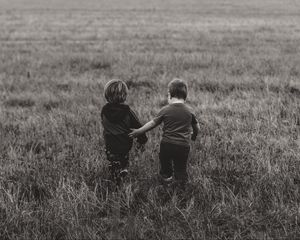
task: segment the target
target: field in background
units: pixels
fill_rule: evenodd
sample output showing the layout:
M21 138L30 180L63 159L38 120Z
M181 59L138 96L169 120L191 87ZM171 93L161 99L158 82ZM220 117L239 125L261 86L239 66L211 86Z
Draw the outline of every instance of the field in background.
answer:
M125 239L285 239L300 238L300 129L300 6L297 0L241 1L236 0L164 1L102 1L88 0L83 6L82 1L35 1L25 4L20 1L0 1L0 239L112 239L117 237ZM203 125L198 139L192 146L189 165L190 183L183 195L169 188L164 189L157 183L159 139L161 131L156 129L148 134L149 140L145 153L132 152L130 177L119 192L110 192L107 188L107 167L103 146L100 110L104 103L103 86L109 79L120 78L127 82L130 89L128 102L145 123L166 103L166 84L175 76L187 80L190 88L188 100Z

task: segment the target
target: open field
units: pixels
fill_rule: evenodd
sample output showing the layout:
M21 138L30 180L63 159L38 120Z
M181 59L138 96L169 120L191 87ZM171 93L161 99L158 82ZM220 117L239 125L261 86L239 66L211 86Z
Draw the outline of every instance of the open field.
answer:
M151 239L300 239L300 2L295 0L242 1L234 0L219 1L139 0L122 1L87 0L84 6L79 0L53 1L30 0L26 2L0 0L0 239ZM192 147L189 165L190 182L184 195L162 187L157 182L160 128L148 133L149 139L145 153L139 154L133 151L131 157L130 177L118 193L107 190L107 165L104 155L100 110L104 103L103 86L111 78L120 78L127 82L131 90L127 101L145 123L166 103L166 84L175 76L187 80L190 88L188 102L194 108L202 127L199 137Z

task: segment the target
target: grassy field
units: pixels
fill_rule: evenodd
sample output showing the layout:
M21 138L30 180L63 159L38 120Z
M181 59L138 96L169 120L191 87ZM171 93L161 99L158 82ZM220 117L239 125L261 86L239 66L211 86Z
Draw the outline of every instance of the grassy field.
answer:
M89 0L85 2L77 0L30 1L0 0L0 239L243 239L300 239L300 2L295 0L242 1L234 0L217 1L141 0L119 1ZM191 181L183 194L161 186L157 182L160 129L150 131L146 150L142 155L132 150L130 176L120 191L110 192L103 143L100 110L104 103L103 86L110 79L119 78L127 82L130 89L128 101L144 123L152 118L166 101L166 85L174 76L187 80L190 87L188 101L202 123L199 138L193 143L188 168Z

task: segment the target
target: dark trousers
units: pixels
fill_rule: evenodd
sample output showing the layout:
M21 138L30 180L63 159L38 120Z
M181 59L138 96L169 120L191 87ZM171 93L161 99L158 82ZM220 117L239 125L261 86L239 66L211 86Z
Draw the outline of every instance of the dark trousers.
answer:
M122 176L122 171L126 170L128 168L129 164L129 153L125 154L123 154L111 153L110 151L106 150L107 159L109 162L109 166L108 166L110 174L111 179L115 182L119 184L121 180Z
M174 173L175 180L182 181L186 182L188 178L187 169L187 161L190 149L190 147L189 146L185 146L162 142L160 146L160 151L159 155L160 163L160 175L165 178L171 177Z

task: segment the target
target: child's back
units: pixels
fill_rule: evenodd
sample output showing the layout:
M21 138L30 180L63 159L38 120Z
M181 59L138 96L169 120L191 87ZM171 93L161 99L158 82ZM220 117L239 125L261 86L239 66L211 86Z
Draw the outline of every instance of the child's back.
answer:
M101 117L103 128L103 133L107 158L109 162L109 168L112 179L119 184L121 179L122 175L127 175L129 163L129 151L132 149L133 141L128 135L131 128L138 128L142 126L137 117L127 104L124 103L127 97L128 90L126 84L120 80L112 80L105 85L105 97L108 102L102 109L101 113ZM147 138L145 134L138 136L137 142L141 145L147 143Z
M174 174L175 179L183 183L184 184L188 180L187 169L187 162L190 149L190 142L191 132L193 129L192 140L195 140L199 130L199 125L194 114L192 112L190 108L185 105L185 101L187 96L187 85L183 80L175 79L168 84L169 105L161 109L157 116L142 127L138 129L134 129L128 136L134 137L138 136L157 126L163 122L163 135L160 147L159 160L160 158L160 174L165 181L171 181Z
M104 129L103 133L106 147L106 149L112 153L119 154L127 154L130 150L134 141L128 136L131 128L136 128L141 127L140 123L134 112L131 110L129 106L125 104L121 104L107 103L102 109L101 116L102 120L102 124ZM147 138L144 134L138 137L138 142L143 145L147 140Z
M163 130L162 142L166 142L180 145L189 146L190 142L191 125L197 124L195 117L191 112L190 108L183 103L174 103L168 105L161 109L156 118L152 120L157 124L164 123Z

